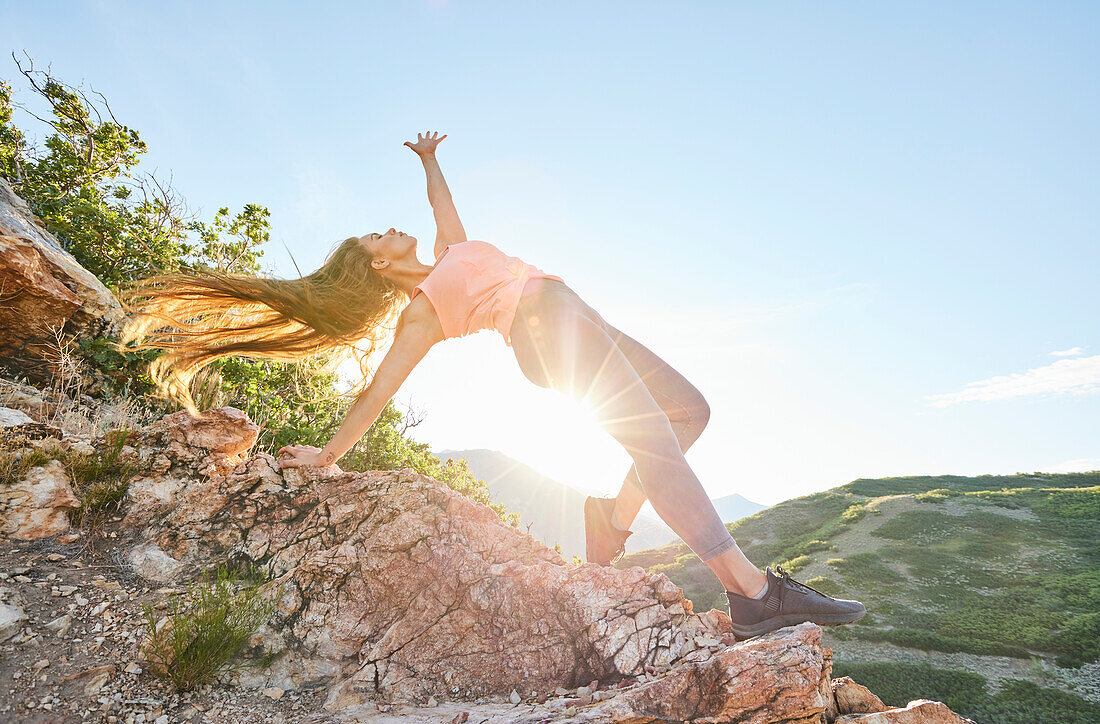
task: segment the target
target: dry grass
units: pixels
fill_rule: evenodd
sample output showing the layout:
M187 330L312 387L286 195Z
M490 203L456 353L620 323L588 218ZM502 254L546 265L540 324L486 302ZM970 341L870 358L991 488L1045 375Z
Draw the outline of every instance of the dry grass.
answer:
M49 413L32 417L43 423L59 428L65 436L96 438L116 429L129 429L147 424L160 417L160 413L148 410L141 398L129 394L128 385L120 394L99 400L90 400L85 397L85 385L91 374L90 366L77 354L78 345L73 338L66 335L56 326L52 331L53 338L38 348L51 373L51 382L46 388L40 389L29 384L26 379L10 381L0 379L0 406L4 406L23 395L40 398L46 403Z

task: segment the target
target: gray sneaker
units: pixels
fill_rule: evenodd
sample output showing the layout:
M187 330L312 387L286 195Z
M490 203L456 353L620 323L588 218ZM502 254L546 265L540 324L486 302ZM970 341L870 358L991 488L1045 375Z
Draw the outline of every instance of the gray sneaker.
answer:
M809 621L825 626L834 626L853 622L863 617L867 611L860 601L833 598L793 578L780 566L776 566L774 572L769 565L765 571L769 587L767 594L761 600L726 591L733 633L740 640L758 636L783 627Z

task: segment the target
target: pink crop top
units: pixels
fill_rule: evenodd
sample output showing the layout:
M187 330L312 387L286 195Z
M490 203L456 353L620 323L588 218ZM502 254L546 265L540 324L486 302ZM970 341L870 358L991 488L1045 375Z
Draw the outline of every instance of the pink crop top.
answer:
M509 332L525 283L532 278L546 278L564 281L561 277L546 273L516 257L508 256L487 241L469 240L448 245L436 259L436 264L425 280L414 288L410 301L421 291L426 295L437 313L445 338L461 337L483 329L494 329L501 334L507 346L512 347Z

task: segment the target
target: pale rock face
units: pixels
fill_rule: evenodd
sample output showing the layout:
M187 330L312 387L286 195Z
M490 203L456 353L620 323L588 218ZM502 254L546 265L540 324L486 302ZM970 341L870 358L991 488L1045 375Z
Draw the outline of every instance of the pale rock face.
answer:
M225 476L214 474L178 489L175 508L138 532L184 566L197 568L228 559L252 561L274 574L267 591L282 589L273 621L251 642L256 652L290 650L297 655L280 657L268 672L241 672L235 681L251 687L295 688L323 677L334 683L325 706L334 711L350 710L373 701L419 701L493 695L508 698L513 690L550 694L562 686L574 689L595 680L607 683L655 675L628 700L604 691L598 700L603 721L630 721L624 711L658 711L657 701L669 697L661 715L675 718L690 709L698 716L719 716L760 707L761 699L744 699L742 710L727 702L750 691L767 692L779 708L790 702L822 711L829 698L827 655L820 645L820 628L810 623L783 636L762 637L743 649L728 646L729 618L720 610L691 615L691 604L664 574L647 574L640 566L622 570L589 564L574 566L529 536L507 526L488 508L411 469L360 473L311 468L280 470L273 457L261 453L243 461ZM688 641L697 636L716 650L700 649L699 665L682 659ZM713 691L701 700L683 693L705 683ZM760 672L752 679L731 676L743 666ZM726 679L741 684L718 687Z
M0 533L7 537L24 540L38 539L56 535L69 530L70 524L66 510L80 507L80 502L73 493L68 475L63 465L55 459L42 466L31 468L22 479L13 485L0 489Z
M838 709L847 713L870 713L883 711L887 708L882 701L865 687L855 682L849 677L842 677L832 680L832 685L836 702Z
M155 516L166 512L175 506L177 494L185 482L175 477L153 477L145 476L130 480L127 488L126 497L129 503L122 524L123 528L139 528L147 524Z
M180 562L173 559L153 544L139 544L131 549L127 554L127 558L134 570L147 579L161 583L169 583L177 579L184 568Z
M0 643L6 641L19 633L28 618L25 612L26 602L15 588L0 585Z
M42 227L4 179L0 179L0 289L4 290L5 305L0 305L0 358L25 372L33 372L42 362L41 350L35 347L53 340L52 328L60 328L77 338L94 337L115 329L124 316L121 306L112 294L95 276L79 265L51 234Z
M35 421L43 421L55 412L56 406L47 401L44 394L36 388L30 385L14 383L7 380L0 380L0 395L4 398L6 407L24 412Z
M231 407L222 407L204 411L201 417L193 417L185 410L167 415L149 428L145 437L149 442L167 444L164 453L177 462L186 465L204 476L214 473L226 474L243 459L243 455L258 439L259 427L250 420L244 412Z
M0 427L11 427L27 423L32 423L35 421L23 411L6 407L0 407Z

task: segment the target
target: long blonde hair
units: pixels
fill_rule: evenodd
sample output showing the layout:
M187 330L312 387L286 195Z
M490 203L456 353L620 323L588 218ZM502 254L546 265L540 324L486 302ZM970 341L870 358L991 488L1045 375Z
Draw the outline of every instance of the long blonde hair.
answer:
M368 384L374 355L395 332L397 316L409 300L406 292L370 266L373 256L359 241L359 237L351 237L338 244L317 271L298 279L284 280L208 271L161 274L137 282L121 291L120 300L128 313L117 348L121 351L164 349L169 351L150 362L149 373L160 398L174 400L195 416L199 415L190 386L197 373L210 362L226 356L258 357L295 362L312 355L328 355L326 366L333 368L351 355L357 359L364 378L351 392L361 392Z

